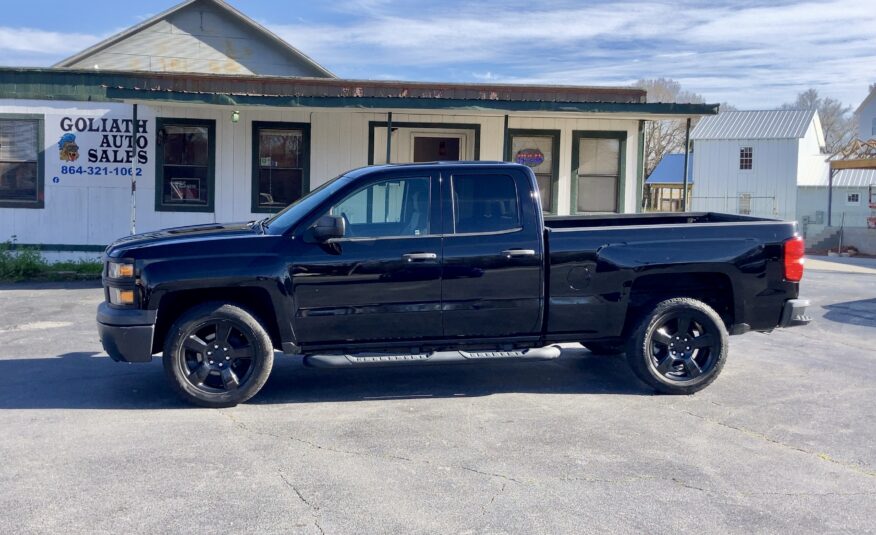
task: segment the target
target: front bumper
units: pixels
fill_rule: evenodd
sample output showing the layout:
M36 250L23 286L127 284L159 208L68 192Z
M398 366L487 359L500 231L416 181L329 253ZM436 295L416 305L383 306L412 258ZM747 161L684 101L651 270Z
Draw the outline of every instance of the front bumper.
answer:
M783 310L779 325L777 326L784 328L809 324L812 318L806 314L806 309L810 304L809 300L801 299L792 299L786 301Z
M98 331L102 345L111 358L118 362L149 362L152 358L152 346L155 327L156 311L133 309L115 309L104 302L99 305L97 312L97 319Z

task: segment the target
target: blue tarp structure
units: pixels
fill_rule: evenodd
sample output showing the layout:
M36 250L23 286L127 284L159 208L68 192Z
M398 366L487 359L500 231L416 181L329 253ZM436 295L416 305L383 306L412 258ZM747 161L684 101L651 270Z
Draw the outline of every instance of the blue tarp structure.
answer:
M646 184L683 184L684 153L678 153L676 154L666 154L647 178ZM691 153L688 160L688 180L689 184L693 184L693 154Z

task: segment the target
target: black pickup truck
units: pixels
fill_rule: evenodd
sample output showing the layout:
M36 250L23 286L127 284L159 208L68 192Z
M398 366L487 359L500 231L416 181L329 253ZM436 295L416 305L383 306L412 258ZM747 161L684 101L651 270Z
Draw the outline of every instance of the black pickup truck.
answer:
M803 270L803 243L793 222L711 213L632 214L597 216L543 217L535 175L525 166L499 162L450 162L364 167L335 178L270 218L246 223L200 225L132 235L108 246L104 276L105 299L96 316L103 346L115 361L146 362L161 351L167 377L186 400L209 407L231 406L253 397L268 379L276 350L303 357L310 366L339 367L552 359L560 356L559 342L579 342L595 353L624 353L638 378L662 393L689 394L708 386L718 375L728 354L728 335L806 324L806 301L797 298Z

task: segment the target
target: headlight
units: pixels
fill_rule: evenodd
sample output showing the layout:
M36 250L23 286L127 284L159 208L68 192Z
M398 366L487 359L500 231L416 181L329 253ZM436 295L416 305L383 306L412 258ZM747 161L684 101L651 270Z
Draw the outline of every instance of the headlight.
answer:
M127 289L110 287L108 288L109 300L110 303L116 305L133 305L135 300L134 297L134 289Z
M108 267L108 277L112 279L129 279L134 277L134 268L133 264L125 263L109 262Z

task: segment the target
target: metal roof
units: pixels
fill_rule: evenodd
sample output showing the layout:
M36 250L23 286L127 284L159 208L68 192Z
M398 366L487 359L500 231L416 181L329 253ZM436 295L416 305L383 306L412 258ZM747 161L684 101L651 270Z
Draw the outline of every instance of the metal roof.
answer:
M684 171L684 153L676 153L674 154L666 154L657 165L646 180L646 184L682 184ZM688 182L693 184L693 154L690 154L688 164Z
M804 137L810 124L815 119L817 111L813 110L774 110L732 111L722 112L717 115L703 118L691 132L691 139L696 140L767 139L798 139Z
M876 186L876 169L843 169L835 172L833 182L833 187L867 187L871 185ZM827 187L829 182L829 171L826 171L818 176L816 180L808 183L798 183L799 186L814 187Z

